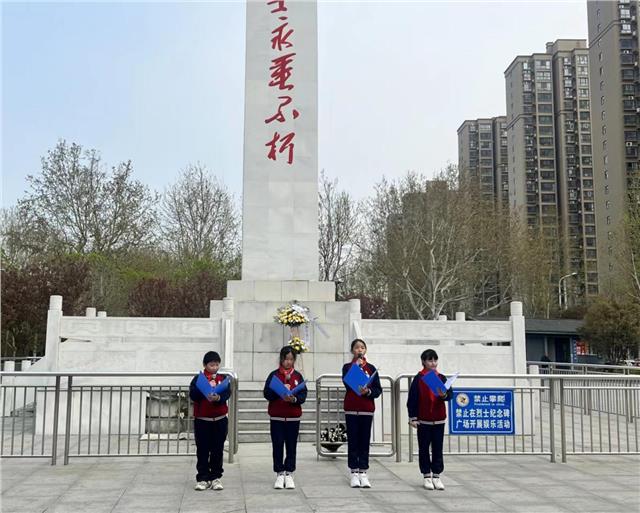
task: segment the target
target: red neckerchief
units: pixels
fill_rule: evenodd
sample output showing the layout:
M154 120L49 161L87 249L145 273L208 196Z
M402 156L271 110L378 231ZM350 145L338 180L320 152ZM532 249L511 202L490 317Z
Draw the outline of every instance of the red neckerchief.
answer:
M204 370L203 373L208 381L210 382L212 381L217 382L217 373L215 374L210 373L206 370Z
M432 370L436 373L436 375L440 376L439 372L435 369L427 369L423 367L420 371L419 374L422 376L426 375L428 373Z
M292 365L291 369L287 370L281 365L280 366L278 372L284 376L284 383L288 382L291 378L294 371L295 370L293 366Z
M368 363L364 355L359 359L363 362L360 368L361 368L363 372L365 372L366 375L369 376L368 367L367 369ZM358 357L354 357L352 361L352 363L356 363L358 359Z

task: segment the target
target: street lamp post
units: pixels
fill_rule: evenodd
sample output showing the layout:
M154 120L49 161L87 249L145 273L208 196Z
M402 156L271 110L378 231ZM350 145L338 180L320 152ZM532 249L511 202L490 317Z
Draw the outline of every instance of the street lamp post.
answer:
M574 272L561 277L558 282L558 292L559 308L563 310L562 293L562 284L563 280L572 276L576 276L579 274L576 272ZM564 309L567 309L567 293L566 284L565 282L564 291Z

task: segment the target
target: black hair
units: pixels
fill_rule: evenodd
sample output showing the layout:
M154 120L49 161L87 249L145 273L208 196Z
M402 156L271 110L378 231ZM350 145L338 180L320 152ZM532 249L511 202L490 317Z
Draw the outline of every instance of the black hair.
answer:
M438 360L438 356L435 350L431 349L426 349L421 355L421 361L426 361L431 359Z
M221 358L220 356L217 352L213 351L206 352L203 358L203 365L207 365L210 362L214 362L219 363L221 362Z
M290 346L285 346L280 350L279 357L280 364L282 364L286 358L288 354L292 354L294 362L295 362L297 355L293 348Z
M351 343L350 350L353 351L353 349L356 343L360 342L361 343L364 345L365 349L367 349L367 345L365 341L359 338L355 338Z

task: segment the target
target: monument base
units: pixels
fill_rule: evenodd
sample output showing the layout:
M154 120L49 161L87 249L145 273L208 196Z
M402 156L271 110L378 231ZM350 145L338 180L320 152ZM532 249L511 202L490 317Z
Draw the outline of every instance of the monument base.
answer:
M335 302L335 283L304 280L269 281L265 280L233 280L227 282L227 296L235 301L265 301L288 302L295 300L302 302L309 301Z

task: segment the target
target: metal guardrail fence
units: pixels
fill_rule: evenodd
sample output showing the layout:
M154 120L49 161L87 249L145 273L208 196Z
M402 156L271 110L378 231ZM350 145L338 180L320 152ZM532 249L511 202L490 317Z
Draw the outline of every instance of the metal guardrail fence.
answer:
M570 376L601 375L603 380L598 383L602 386L606 386L613 390L619 382L615 380L618 375L637 376L640 381L640 368L627 366L621 366L586 364L579 364L556 362L527 362L528 370L537 368L537 373L544 375L550 374L567 375L564 384L572 392L563 396L565 405L577 408L582 408L587 415L592 410L605 413L613 413L626 416L629 423L638 415L638 404L633 399L633 393L629 391L625 392L623 398L614 393L594 393L593 389L587 386L588 382L581 378L573 380L568 378ZM554 404L560 406L560 381L555 380L554 385ZM541 400L548 403L550 398L547 390L541 394ZM612 379L604 379L608 375Z
M0 407L2 414L0 458L28 457L49 458L54 465L61 452L65 465L71 458L93 456L194 455L191 408L186 381L192 373L99 373L1 372ZM461 455L518 455L527 454L548 455L554 463L559 452L563 463L570 454L640 454L639 422L640 402L640 375L607 374L529 374L461 375L453 388L477 387L479 383L487 383L483 388L513 388L517 419L515 435L445 435L445 453ZM405 404L409 383L413 375L403 374L395 379L382 375L383 393L377 400L372 434L373 456L395 456L401 462L405 442L410 461L416 454L415 431L409 428ZM316 441L318 455L326 457L346 456L346 444L335 452L323 447L319 436L323 429L345 421L342 406L344 390L340 375L322 375L316 381ZM238 381L234 378L229 408L228 458L231 463L238 449L237 426ZM109 378L118 378L117 384L103 384ZM93 384L97 378L102 378L102 384Z
M511 388L514 392L514 412L516 416L515 435L450 435L448 428L448 420L445 428L444 447L444 454L469 455L494 454L508 454L551 455L553 460L553 447L549 440L553 435L553 423L546 424L544 420L549 414L543 410L537 395L545 388L537 384L538 378L514 380L513 375L461 375L456 382L457 387L466 387L465 382L472 378L475 382L473 386L485 389L498 389ZM401 456L402 437L406 438L408 446L408 457L411 462L417 454L417 430L410 428L406 408L398 408L404 412L397 417L398 449L398 456ZM411 381L416 374L403 374L396 378L395 389L396 403L405 405ZM510 380L511 384L493 385L497 381Z
M43 372L1 372L0 376L2 380L0 401L2 414L0 457L47 457L55 466L61 445L64 464L74 457L141 456L174 456L195 455L195 442L193 438L193 409L188 385L166 385L167 380L178 382L192 378L193 373L149 373L83 372L65 373ZM232 462L238 449L237 432L237 409L238 381L234 371L221 370L232 376L229 404L228 461ZM91 384L97 379L107 380L117 377L121 384ZM34 384L34 378L39 379L43 384Z
M330 457L347 457L347 443L333 444L321 440L321 433L342 424L347 425L343 408L343 402L345 394L345 388L340 374L323 374L316 379L316 451L319 456ZM380 397L376 399L376 408L372 425L371 444L373 448L369 455L375 457L392 457L396 452L396 445L397 439L395 431L396 404L393 394L394 380L391 376L379 375L383 392Z

